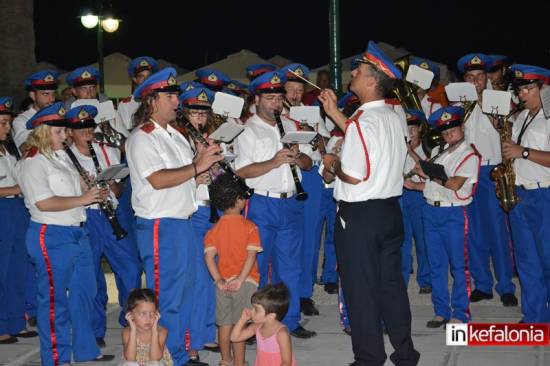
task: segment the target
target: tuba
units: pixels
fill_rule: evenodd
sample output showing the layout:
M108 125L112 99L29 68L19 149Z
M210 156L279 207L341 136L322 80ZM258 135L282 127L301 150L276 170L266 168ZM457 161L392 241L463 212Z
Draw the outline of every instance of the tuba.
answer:
M122 144L124 138L122 134L117 131L110 125L109 121L101 121L98 125L101 131L94 134L95 140L99 143L105 144L105 145L116 148L120 148Z

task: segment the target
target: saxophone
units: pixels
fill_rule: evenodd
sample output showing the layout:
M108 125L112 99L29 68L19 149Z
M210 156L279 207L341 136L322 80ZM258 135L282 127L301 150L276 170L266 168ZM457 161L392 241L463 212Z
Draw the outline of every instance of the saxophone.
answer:
M519 199L515 187L515 174L513 166L513 159L507 159L502 156L502 163L493 168L491 172L491 178L496 184L496 194L500 205L504 211L508 213L519 201ZM512 112L507 117L498 117L497 131L499 132L501 145L501 149L504 142L512 142L512 125L508 120L510 116L517 112L517 110Z

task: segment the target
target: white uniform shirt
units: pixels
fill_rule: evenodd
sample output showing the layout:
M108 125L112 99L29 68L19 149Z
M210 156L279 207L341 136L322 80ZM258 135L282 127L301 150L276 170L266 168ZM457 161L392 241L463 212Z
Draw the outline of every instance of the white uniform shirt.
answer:
M128 100L128 98L121 100L118 106L113 128L119 132L126 137L129 137L130 132L133 128L133 116L139 107L140 103L136 101L132 95Z
M102 171L112 165L120 164L120 150L107 146L103 145L103 149L98 143L93 142L92 145L96 154L100 167ZM93 160L91 156L87 156L79 152L78 148L74 144L70 147L77 159L84 169L94 178L97 174L96 168ZM110 195L114 208L118 207L118 200L111 190ZM98 204L88 206L88 208L95 209L100 209Z
M204 184L197 184L196 195L197 204L203 206L208 204L208 202L205 202L210 200L208 188L208 185ZM195 155L197 150L197 149L193 140L192 139L189 143L192 150ZM226 145L222 143L221 145L222 149Z
M421 106L426 118L429 118L432 113L436 111L442 107L441 104L438 103L434 101L426 94L422 99L421 102Z
M525 130L521 140L521 146L544 151L550 151L550 119L546 119L541 108L533 120ZM550 183L550 169L527 159L518 158L514 160L514 168L516 175L516 185L530 184L535 183ZM519 115L513 125L513 140L517 141L519 135L525 120L529 123L532 117L528 117L529 110L524 110Z
M16 175L15 167L17 160L14 156L10 155L6 150L4 153L0 152L0 188L12 187L17 185L16 178L15 173ZM12 196L6 196L11 198Z
M154 189L147 179L154 172L165 169L173 169L182 167L192 163L193 153L187 140L179 132L169 125L165 129L151 120L154 128L148 133L141 127L135 129L130 135L126 143L126 149L131 182L133 191L132 196L132 205L137 216L148 219L161 218L173 218L186 219L198 209L195 201L196 187L195 179L191 179L177 186L158 190Z
M247 122L244 130L236 139L234 147L237 155L235 162L236 170L254 163L263 162L272 159L277 152L283 148L280 138L279 131L277 125L272 126L261 119L258 115L253 115ZM246 179L246 184L252 188L276 193L295 192L295 185L289 164L284 164L260 176L255 178ZM286 119L282 118L283 127L285 131L296 131L296 127L294 123ZM300 145L300 151L309 155L311 154L311 145ZM298 175L301 179L300 169L297 169Z
M416 162L413 158L409 153L407 153L403 173L405 175L409 173L415 166ZM415 148L414 151L423 160L427 159L423 149L422 148L422 144L421 144ZM413 175L410 179L414 182L420 182L424 181L422 178L417 175Z
M494 128L492 123L487 116L483 112L478 101L471 115L465 123L465 139L467 142L475 145L482 158L482 165L493 165L500 164L502 160L500 137L498 131Z
M423 192L425 198L430 200L456 204L462 206L468 205L472 200L472 192L474 185L478 180L478 175L479 159L468 142L463 141L451 152L443 153L434 163L440 164L444 166L445 172L449 178L454 176L458 176L467 178L462 187L456 192L442 186L434 181L426 180L425 185ZM439 150L437 146L432 153L435 157Z
M67 226L77 225L86 220L85 208L81 206L67 210L61 211L41 211L35 206L37 202L56 196L63 197L74 197L81 196L82 192L80 182L80 177L66 153L62 149L52 154L50 158L38 153L34 156L23 159L17 164L16 168L17 180L23 193L26 205L29 210L32 220L37 223Z
M12 123L13 129L12 135L15 143L18 148L25 142L28 136L32 130L27 130L26 125L27 121L37 112L33 107L31 107L25 111L21 113L14 119Z
M336 147L337 142L343 139L345 137L341 136L331 136L327 143L326 148L326 153L331 153L340 156L341 148L341 144L339 148L337 148ZM329 183L325 183L325 188L334 188L335 182L333 181ZM325 165L321 164L318 170L318 171L321 176Z
M343 182L337 177L335 182L334 197L337 201L355 202L366 201L372 199L383 199L402 195L403 184L403 169L406 156L406 147L403 124L398 114L393 111L391 106L386 105L384 99L363 104L355 113L352 119L356 119L359 112L358 123L350 123L347 128L341 154L341 169L347 175L362 181L355 185ZM367 149L369 166L368 167L363 144L363 140Z
M401 127L403 131L405 137L405 141L408 141L409 139L408 126L406 118L406 114L401 104L397 104L387 103L385 104L390 107L399 117L399 119L401 123Z

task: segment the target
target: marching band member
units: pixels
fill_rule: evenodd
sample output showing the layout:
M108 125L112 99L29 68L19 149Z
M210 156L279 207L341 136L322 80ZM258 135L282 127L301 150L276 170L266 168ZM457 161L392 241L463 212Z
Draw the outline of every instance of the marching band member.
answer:
M441 104L429 96L429 91L432 90L439 85L440 69L438 65L432 61L416 57L411 57L410 62L411 65L415 65L426 70L431 71L434 75L431 85L429 90L425 90L421 88L417 88L417 94L420 100L421 106L425 116L429 118L430 115L435 111L441 108Z
M189 327L191 316L193 289L196 269L195 262L195 245L196 237L189 218L197 210L196 197L196 178L213 164L223 158L217 154L221 149L214 145L207 148L197 145L197 155L194 154L187 140L175 129L168 124L176 118L179 89L175 79L176 73L175 69L168 67L150 76L134 92L134 97L140 100L140 106L134 116L137 126L126 142L126 150L132 186L132 204L137 217L137 235L139 251L146 273L147 286L155 291L159 299L161 319L160 323L168 329L167 345L176 365L191 364L185 345L185 332Z
M432 299L436 316L426 324L430 328L437 328L448 323L468 323L471 318L469 306L470 281L468 267L469 251L467 246L469 223L466 208L472 201L478 179L478 174L481 158L473 146L464 141L464 128L463 123L464 111L461 107L451 106L436 110L429 118L429 124L440 131L446 143L443 153L439 146L433 150L433 157L440 153L434 162L444 167L446 177L435 176L419 168L420 176L429 179L424 182L414 182L408 179L405 183L405 188L422 191L427 203L423 212L424 232L431 275ZM450 298L448 290L448 275L449 269L453 278L452 292Z
M17 337L29 338L37 336L38 332L26 330L25 309L25 283L27 271L28 257L24 244L25 236L29 221L29 214L20 195L21 191L16 181L14 168L17 160L15 156L10 154L4 143L9 136L13 114L13 100L9 97L0 97L0 214L5 220L9 217L10 223L5 222L0 227L0 236L2 243L0 247L0 344L11 344L18 341Z
M506 70L509 65L509 57L502 55L488 55L489 61L490 61L487 68L487 76L491 84L491 87L496 90L508 90L508 84L509 82L507 72Z
M133 121L133 116L140 104L135 100L133 96L122 99L118 104L116 117L113 128L122 134L127 138L134 126ZM137 87L142 84L144 80L152 74L158 72L158 64L156 60L148 56L142 56L134 59L128 64L128 74L132 83L132 92Z
M97 99L100 103L109 100L105 95L98 92L99 72L94 66L84 66L76 69L67 75L66 81L70 88L73 95L73 98L68 99L65 103L65 107L68 111L74 102L79 99Z
M421 192L404 188L401 201L401 205L403 213L404 231L404 241L402 249L402 265L405 284L407 287L412 267L412 242L414 236L415 250L417 261L417 266L416 279L420 289L418 293L423 294L431 293L430 269L426 251L426 243L424 235L424 229L422 221L422 212L425 204L423 196ZM421 124L427 122L424 112L419 110L410 110L405 110L409 131L408 155L405 161L404 174L408 174L415 166L418 159L427 159L422 148L419 132ZM420 178L415 175L411 179L416 182L421 182Z
M218 70L212 69L203 69L196 71L195 76L197 76L199 82L206 87L215 92L222 90L223 87L228 84L231 80L226 74Z
M85 206L101 201L108 193L93 186L82 194L81 178L63 150L63 144L66 138L65 130L66 122L63 103L58 102L37 112L27 123L27 128L33 130L27 140L25 157L19 165L17 178L31 216L26 238L27 251L36 267L38 292L38 328L40 339L41 363L46 366L69 365L71 361L71 352L75 361L111 361L115 356L101 354L94 337L92 325L93 300L96 294L96 285L92 255L89 242L88 232L84 225L86 220Z
M276 71L277 67L272 64L266 64L258 63L249 65L246 69L246 74L251 83L255 78L256 78L268 72ZM256 105L252 100L249 105L249 113L253 115L256 113Z
M509 212L514 242L514 251L521 288L523 323L539 323L550 322L550 249L548 242L550 235L550 139L550 119L546 118L541 107L541 99L540 95L542 86L550 84L550 70L535 66L517 64L510 67L513 74L513 85L520 100L524 103L525 109L515 120L512 132L513 142L503 143L503 153L505 158L514 159L514 169L516 177L516 188L520 202Z
M58 78L59 74L57 71L49 70L44 70L32 74L27 77L24 82L24 86L33 102L31 107L19 114L13 121L13 139L18 148L21 149L21 145L25 142L30 132L26 127L27 121L38 111L52 104L55 100L55 95L58 85Z
M99 347L105 347L106 320L106 310L108 298L104 272L101 266L101 258L105 256L113 271L119 295L118 298L121 309L119 315L119 325L126 326L124 306L129 294L132 289L141 287L141 265L136 244L127 237L117 240L104 212L100 209L98 203L87 207L86 212L87 219L86 224L89 234L97 285L97 294L94 301L93 324L94 334ZM90 176L94 177L110 166L120 163L120 153L118 149L94 142L94 132L96 125L94 118L98 112L96 107L88 105L83 105L71 109L67 112L66 117L68 124L68 134L74 143L70 148L80 164ZM110 198L116 210L117 198L121 194L122 188L120 184L115 182L109 182Z
M495 183L490 179L490 174L494 167L502 162L500 137L492 122L483 112L481 107L483 90L487 87L487 67L490 61L486 55L479 53L473 53L464 56L458 60L457 66L465 81L473 84L478 94L478 100L470 116L465 122L465 137L468 142L475 145L482 157L478 188L472 203L468 207L468 214L470 219L469 244L471 271L475 286L475 290L470 294L470 301L475 302L493 298L493 277L490 266L491 258L497 283L495 288L504 306L517 306L518 302L515 294L515 286L512 281L513 267L513 257L510 245L510 235L507 229L508 225L508 217L500 206L496 196Z
M269 270L271 266L273 282L282 281L291 291L289 310L284 319L284 323L295 337L310 338L317 334L300 326L300 300L299 282L301 271L301 255L303 224L303 204L294 197L297 193L296 185L291 172L291 163L304 170L311 169L311 158L300 152L296 146L291 149L283 148L276 115L282 111L284 96L284 76L277 71L266 73L254 79L250 85L250 90L254 97L257 113L247 121L244 132L237 137L235 144L237 156L235 163L238 175L246 179L246 184L255 191L249 202L248 213L249 217L259 228L264 251L258 255L258 265L260 273L260 288L269 282ZM284 124L284 131L294 131L297 127L292 123L288 122Z
M212 180L209 169L196 177L196 200L198 208L191 218L191 223L196 235L197 240L192 244L196 246L195 256L196 278L193 289L193 306L192 311L193 315L191 319L189 331L190 335L190 359L199 359L198 351L204 349L207 344L215 344L216 338L215 308L216 300L215 288L204 260L204 238L207 232L212 227L211 218L212 214L208 186ZM214 99L214 93L205 87L196 87L180 95L180 106L185 116L194 127L203 134L208 129L211 113L211 105ZM188 137L191 148L196 153L198 143Z
M416 365L420 356L414 348L411 336L411 316L409 303L401 272L401 246L403 242L403 224L398 199L402 192L403 182L402 171L406 155L405 137L400 118L385 102L384 98L390 91L396 78L401 78L401 72L393 63L373 42L369 42L368 49L359 61L360 65L353 71L350 90L358 96L362 105L350 119L338 110L334 93L328 89L321 92L320 99L327 114L346 134L340 158L332 154L325 154L323 161L323 178L327 181L336 178L334 194L339 206L335 228L335 239L338 264L352 331L352 345L355 357L355 364L383 364L386 359L382 329L382 318L396 351L390 357L395 364Z

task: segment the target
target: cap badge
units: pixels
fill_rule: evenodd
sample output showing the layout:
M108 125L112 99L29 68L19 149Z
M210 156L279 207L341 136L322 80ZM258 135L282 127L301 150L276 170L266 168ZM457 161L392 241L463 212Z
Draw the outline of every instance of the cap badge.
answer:
M139 66L144 67L150 66L149 62L145 59L144 59L140 61Z
M515 77L518 78L522 78L523 76L523 72L520 70L516 70L515 73Z
M167 83L169 86L174 85L176 84L176 80L174 76L172 75L167 79Z
M300 76L303 76L304 74L303 69L302 71L302 67L301 69L300 67L296 69L295 68L294 73Z
M275 75L271 78L270 83L273 84L280 84L281 80L278 75Z
M206 102L208 101L208 97L206 93L204 91L200 93L197 98L200 101Z
M64 107L60 107L60 108L57 113L60 116L65 116L66 111Z
M44 78L43 80L46 82L50 82L54 81L54 78L52 74L47 74Z
M85 70L81 75L82 80L83 79L86 79L91 78L91 75L89 71Z
M420 63L419 67L423 68L424 69L429 70L430 68L428 63L427 62L423 62L421 63Z
M233 83L229 83L227 86L228 89L232 89L233 90L237 89L236 85Z
M84 109L83 109L79 112L78 117L80 120L87 119L89 117L89 113Z
M218 77L214 74L213 73L209 75L208 74L207 80L208 78L208 81L214 82L218 81Z
M470 64L477 65L482 64L482 63L481 59L477 56L475 56L471 59Z
M443 121L447 121L451 119L452 117L451 113L445 112L441 115L440 120Z

